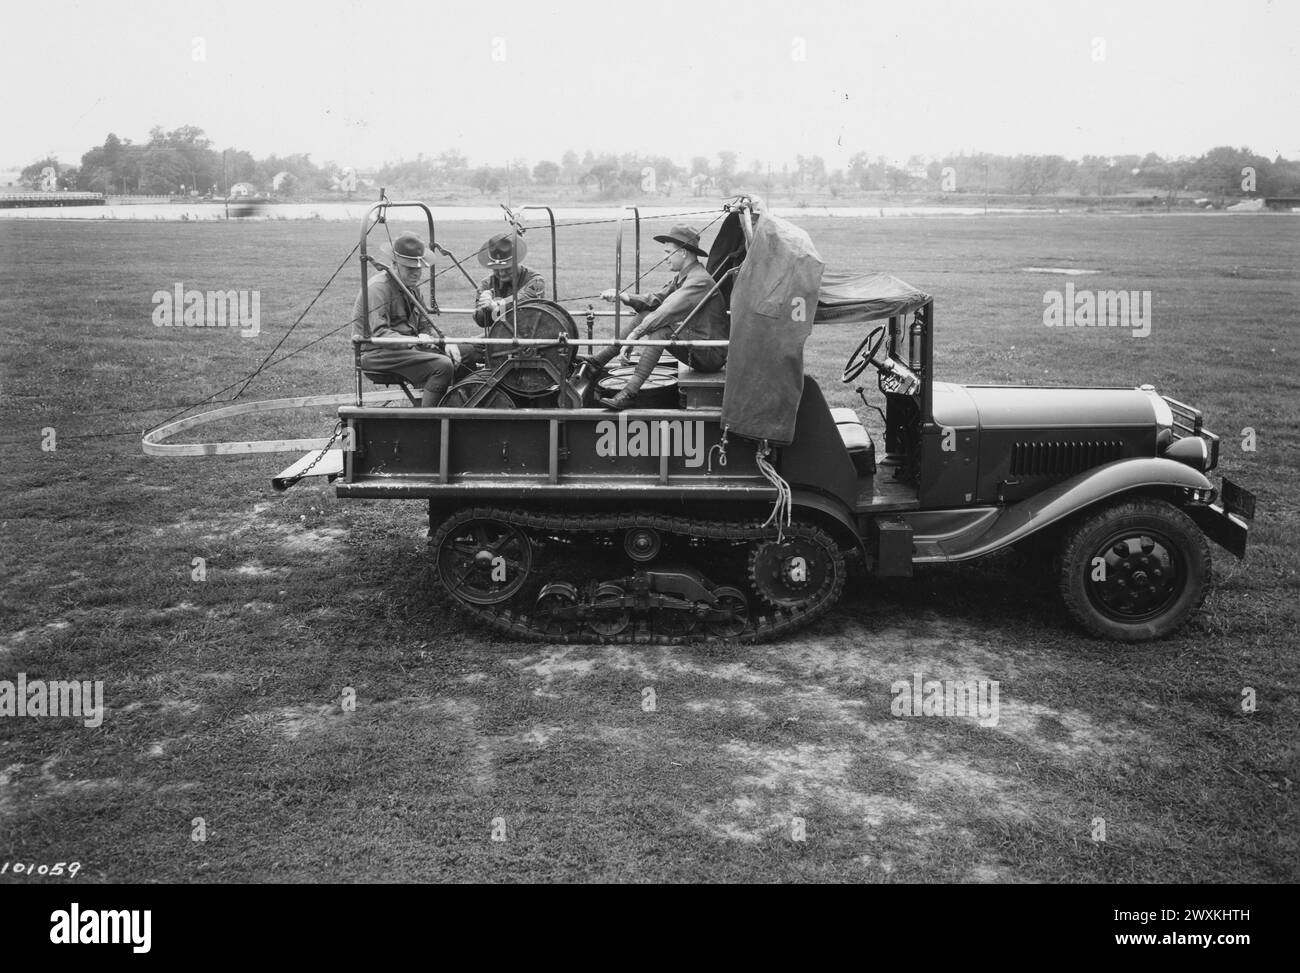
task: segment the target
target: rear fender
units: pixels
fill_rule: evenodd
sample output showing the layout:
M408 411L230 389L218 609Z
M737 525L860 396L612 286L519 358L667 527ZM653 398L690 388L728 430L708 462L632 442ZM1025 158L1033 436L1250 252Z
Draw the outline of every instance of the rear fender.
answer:
M918 549L917 563L967 560L983 556L1015 543L1108 498L1135 491L1164 492L1174 490L1212 490L1213 486L1203 474L1182 463L1162 458L1121 459L1085 472L1054 485L1026 499L1003 508L993 517L972 517L969 530L945 531L943 536L922 534L925 524L919 522L913 539Z
M864 551L863 540L858 531L855 519L851 513L838 501L808 490L794 489L792 493L792 504L795 511L803 511L831 531L843 548Z

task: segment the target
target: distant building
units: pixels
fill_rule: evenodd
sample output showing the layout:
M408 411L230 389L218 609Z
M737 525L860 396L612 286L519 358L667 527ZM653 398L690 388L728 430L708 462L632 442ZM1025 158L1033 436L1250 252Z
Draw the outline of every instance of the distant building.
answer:
M241 182L231 186L229 195L233 198L241 198L254 196L257 192L256 187L249 183Z

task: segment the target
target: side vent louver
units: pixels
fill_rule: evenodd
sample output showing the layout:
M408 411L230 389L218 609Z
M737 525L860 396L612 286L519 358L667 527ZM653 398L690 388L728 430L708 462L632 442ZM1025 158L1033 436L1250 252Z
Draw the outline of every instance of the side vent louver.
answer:
M1013 445L1010 471L1011 475L1071 475L1122 458L1123 441L1067 441L1065 442L1017 443Z

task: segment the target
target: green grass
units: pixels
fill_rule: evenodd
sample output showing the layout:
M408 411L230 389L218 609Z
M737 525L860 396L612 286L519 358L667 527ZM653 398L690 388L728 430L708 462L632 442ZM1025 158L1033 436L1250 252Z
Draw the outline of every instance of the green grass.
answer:
M1042 586L1010 574L1003 562L921 570L914 580L860 584L823 623L780 645L709 648L537 647L477 631L430 591L421 503L339 502L323 484L272 494L268 479L294 456L166 460L141 456L139 430L246 374L263 358L356 241L355 227L331 223L105 224L0 222L5 439L0 677L103 679L109 712L98 730L65 720L0 719L0 861L83 861L80 881L551 880L1284 882L1296 880L1297 506L1293 493L1300 465L1299 360L1290 332L1300 298L1294 223L1285 217L1065 217L806 222L828 266L890 271L936 295L938 378L955 381L1133 385L1143 381L1201 408L1225 441L1221 471L1259 494L1261 507L1245 563L1215 548L1216 583L1203 609L1175 638L1133 648L1084 638ZM1028 265L1101 269L1076 287L1151 289L1156 316L1151 337L1042 326L1043 293L1067 278L1021 272ZM1001 682L1001 723L890 717L891 683L921 670L929 678L985 677ZM263 334L154 328L151 295L179 281L192 288L261 290ZM349 390L351 357L342 333L258 377L245 399ZM601 225L561 231L561 295L590 295L612 284L614 228ZM836 406L856 403L837 378L857 331L815 328L806 360ZM284 347L295 348L348 320L358 280L350 265ZM332 421L323 409L309 416L211 427L211 439L326 434ZM439 241L471 254L499 224L444 224ZM439 280L444 306L469 302L470 290L454 271ZM539 236L530 262L549 272L548 244ZM1242 452L1240 429L1256 429L1258 451ZM1245 686L1258 693L1257 713L1239 710ZM40 451L42 428L56 429L58 450ZM206 558L207 580L191 581L192 558ZM345 686L357 692L355 713L338 705ZM805 819L807 841L790 840L793 818ZM658 711L642 711L643 688L654 687ZM1091 841L1095 817L1106 819L1107 841ZM207 841L190 840L195 817L204 818ZM504 819L507 841L490 841L494 819Z

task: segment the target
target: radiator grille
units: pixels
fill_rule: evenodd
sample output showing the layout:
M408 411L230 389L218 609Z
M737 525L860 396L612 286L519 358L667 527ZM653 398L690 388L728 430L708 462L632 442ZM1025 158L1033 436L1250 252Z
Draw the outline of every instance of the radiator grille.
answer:
M1013 445L1010 471L1011 475L1069 475L1122 458L1123 441L1055 441L1039 443L1017 443Z

